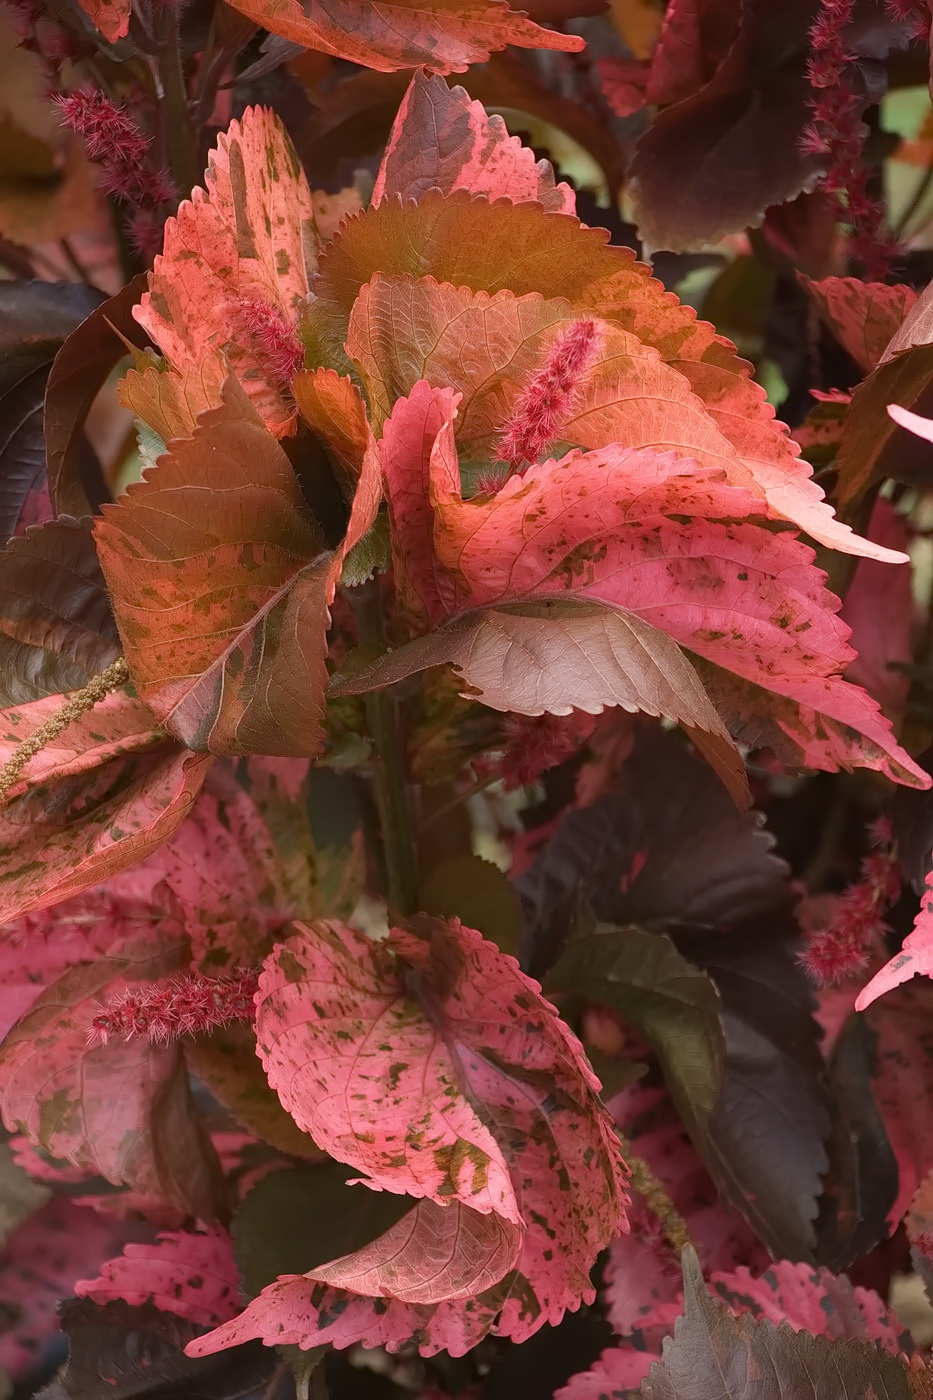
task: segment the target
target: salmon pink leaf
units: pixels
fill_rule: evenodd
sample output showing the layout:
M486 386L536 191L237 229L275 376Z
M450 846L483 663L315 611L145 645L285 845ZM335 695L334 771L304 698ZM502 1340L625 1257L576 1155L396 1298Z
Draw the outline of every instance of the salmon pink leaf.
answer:
M216 1157L194 1107L180 1047L155 1046L145 1039L96 1047L88 1043L90 1020L120 991L160 979L187 966L188 949L179 931L163 921L158 934L150 929L90 964L73 967L44 991L0 1045L1 1078L0 1105L5 1121L51 1155L100 1174L105 1179L163 1199L204 1221L215 1218L219 1202Z
M237 0L234 7L257 24L290 41L381 72L393 72L423 65L438 73L462 72L472 63L482 63L506 45L576 52L583 47L582 39L540 28L523 14L514 11L502 0L386 0L375 6L367 0L288 0L274 4L269 0Z
M346 554L371 524L378 506L378 467L371 452L360 478L347 536L335 554L328 552L321 532L306 510L296 476L285 453L260 421L236 379L226 379L222 408L203 414L193 438L180 442L96 524L98 544L134 684L161 721L190 748L217 753L312 756L320 752L328 611ZM211 517L204 516L205 491L211 491Z
M239 121L233 121L211 154L204 189L196 188L166 225L164 248L149 277L149 289L134 314L177 372L203 372L204 362L227 363L242 383L266 426L279 437L294 428L294 406L282 396L302 359L297 327L318 251L310 189L282 122L265 108L248 108Z
M819 281L802 280L826 324L863 373L868 374L878 365L884 352L917 299L917 293L905 285L890 286L880 283L867 283L855 278L828 277Z
M39 786L8 803L0 814L0 859L4 875L0 906L0 920L11 919L69 898L144 859L165 842L189 814L211 761L164 744L149 753L114 757L100 767Z
M445 1207L424 1199L382 1236L358 1251L311 1270L307 1277L365 1297L393 1298L405 1303L432 1304L474 1297L492 1288L515 1266L522 1251L523 1229L495 1213L480 1214L458 1201Z
M430 188L449 193L458 188L485 195L491 200L506 198L513 202L534 201L558 213L575 213L574 193L566 183L555 184L553 169L547 161L536 161L532 152L515 137L510 136L501 115L488 116L480 102L472 101L462 87L451 88L439 77L418 72L413 78L397 114L373 190L372 204L393 196L418 201Z
M103 1263L96 1278L78 1280L74 1285L75 1295L102 1305L120 1298L136 1307L150 1302L160 1309L187 1319L202 1327L209 1327L234 1315L237 1310L238 1278L229 1236L225 1230L216 1227L204 1233L172 1232L160 1234L156 1244L130 1243L122 1255Z
M152 713L141 701L133 699L123 690L107 695L90 710L71 723L26 763L8 791L15 797L51 781L90 772L125 754L137 753L164 745L164 736L155 728ZM43 723L58 714L68 697L54 694L0 711L0 761L9 761L20 743L36 732Z
M860 762L925 787L929 781L898 746L876 703L837 674L854 658L832 597L806 546L757 522L755 498L741 488L722 483L722 472L670 454L611 447L539 463L509 478L499 490L463 500L454 439L455 395L422 382L395 406L380 448L394 538L393 552L405 599L414 598L432 622L482 607L561 601L604 604L638 617L700 657L790 701L816 709L864 733L872 742Z
M878 998L918 975L933 977L933 871L926 877L926 886L921 897L920 909L914 922L912 930L905 939L901 948L871 979L855 999L855 1009L862 1012Z

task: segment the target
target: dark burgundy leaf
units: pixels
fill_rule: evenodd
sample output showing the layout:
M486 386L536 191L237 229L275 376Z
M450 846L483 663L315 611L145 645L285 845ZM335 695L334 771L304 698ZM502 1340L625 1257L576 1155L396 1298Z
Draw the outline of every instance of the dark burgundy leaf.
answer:
M0 541L51 516L43 435L43 403L49 368L62 342L103 298L93 289L76 283L0 282Z
M824 1182L817 1227L817 1261L836 1271L849 1267L854 1260L870 1252L889 1232L888 1217L898 1192L898 1166L871 1088L875 1067L874 1038L865 1017L853 1014L843 1027L827 1066L831 1108L832 1129L827 1146L830 1163Z
M61 1325L70 1338L70 1359L63 1377L36 1400L51 1400L62 1396L72 1400L294 1400L294 1388L288 1366L271 1350L251 1343L204 1359L187 1358L183 1348L203 1329L151 1305L134 1307L119 1301L101 1307L87 1300L69 1300L61 1306Z
M671 734L644 729L622 770L622 785L587 807L569 812L519 885L526 907L526 959L533 973L543 975L566 936L579 901L587 901L602 922L668 932L681 956L709 973L720 992L727 1047L722 1091L706 1126L688 1113L685 1122L712 1176L772 1251L789 1258L813 1258L819 1181L828 1161L822 1144L829 1127L812 993L796 958L799 938L784 864L772 854L772 839L753 816L739 815L716 777Z
M48 695L80 689L118 657L119 639L88 522L62 517L31 529L0 552L0 707L19 705Z
M148 343L148 337L133 317L132 311L147 287L147 274L139 274L115 296L100 305L67 337L55 358L48 380L45 404L45 437L51 498L57 511L79 516L90 513L92 504L81 471L80 447L82 432L89 409L108 376L127 351L120 335L141 348Z

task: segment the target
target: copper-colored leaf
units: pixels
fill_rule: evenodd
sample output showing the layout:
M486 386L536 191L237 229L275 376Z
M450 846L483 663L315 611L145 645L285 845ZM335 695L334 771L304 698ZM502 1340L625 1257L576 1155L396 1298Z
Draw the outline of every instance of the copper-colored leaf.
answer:
M530 204L494 203L459 190L448 196L430 190L415 207L387 198L377 207L349 221L322 257L312 318L316 335L339 354L349 317L361 288L379 271L395 276L430 277L453 286L494 293L506 288L519 296L537 292L569 300L575 313L614 321L654 350L686 379L721 434L729 442L767 500L773 514L790 520L826 546L899 563L904 557L856 537L848 526L836 519L782 423L777 422L761 388L751 379L751 366L736 355L735 347L673 298L627 248L608 247L606 231L585 228L574 219Z
M271 32L299 44L386 73L423 64L438 73L462 72L470 63L482 63L494 52L510 44L528 48L547 48L573 52L583 48L582 39L540 28L524 15L511 10L504 0L381 0L377 5L365 0L236 0L235 8Z
M291 463L257 415L237 381L225 381L222 408L203 415L193 438L181 441L97 523L98 544L134 684L165 726L190 748L217 753L315 756L320 750L327 612L346 553L372 522L378 505L378 468L371 453L362 475L346 540L333 555L308 514Z
M855 278L830 277L817 281L801 278L819 310L821 316L838 341L865 374L870 373L876 366L917 300L917 293L908 286L867 283Z
M451 88L440 78L416 73L399 109L376 180L372 200L374 206L388 196L417 201L432 188L447 193L459 188L487 196L491 201L504 196L513 202L536 200L549 210L572 214L575 210L574 194L567 184L556 184L552 168L547 160L536 161L532 151L510 135L501 116L488 116L480 102L472 101L462 87Z

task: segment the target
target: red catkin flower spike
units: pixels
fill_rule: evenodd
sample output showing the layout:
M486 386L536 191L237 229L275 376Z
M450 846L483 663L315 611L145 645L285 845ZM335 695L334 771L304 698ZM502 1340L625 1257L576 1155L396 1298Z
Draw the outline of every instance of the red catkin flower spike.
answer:
M240 312L242 331L264 361L270 378L282 389L288 389L292 379L304 363L304 351L296 325L288 320L280 308L257 297L244 297L241 303Z
M880 819L871 827L873 843L881 848L869 854L861 863L859 881L851 885L839 898L835 916L829 925L812 933L800 957L801 963L814 981L823 986L836 985L863 971L867 965L872 948L880 944L886 931L883 915L895 902L900 894L902 880L900 868L891 848L892 836L888 819Z
M811 55L807 73L813 92L810 102L813 120L800 142L804 152L824 157L827 167L820 186L836 200L841 221L852 229L850 250L869 280L883 282L899 249L885 225L883 206L868 193L869 171L861 156L868 130L860 118L861 100L852 85L854 57L845 44L845 30L854 17L855 0L824 0L810 32Z
M92 1020L89 1037L90 1043L104 1046L112 1040L126 1041L138 1036L145 1036L153 1043L164 1044L180 1037L211 1031L238 1020L252 1021L254 1011L254 997L258 984L258 972L253 969L246 969L232 976L213 978L195 972L118 995Z
M579 378L591 362L596 351L598 334L595 321L578 319L557 337L543 367L536 372L520 395L500 438L499 457L517 470L524 463L535 462L554 437L573 407Z
M590 737L596 725L598 716L574 710L567 716L550 715L530 716L510 714L505 721L506 745L501 767L501 775L505 789L510 791L536 783L542 774L576 753Z

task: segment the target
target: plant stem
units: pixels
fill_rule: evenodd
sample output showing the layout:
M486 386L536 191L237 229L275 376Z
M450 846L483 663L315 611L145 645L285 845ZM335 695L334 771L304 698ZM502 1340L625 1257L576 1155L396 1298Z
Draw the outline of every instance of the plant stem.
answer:
M402 916L413 914L417 907L417 863L405 764L406 748L396 695L391 688L366 694L364 701L369 736L373 745L372 767L374 791L379 816L387 882L387 897L390 911ZM355 603L361 644L385 646L384 621L377 577L356 590Z
M193 132L182 59L177 21L172 5L162 5L163 26L160 38L158 65L158 79L161 90L161 108L163 116L163 136L170 169L182 198L187 198L199 177L196 145L199 133Z

